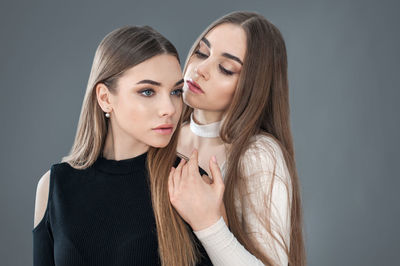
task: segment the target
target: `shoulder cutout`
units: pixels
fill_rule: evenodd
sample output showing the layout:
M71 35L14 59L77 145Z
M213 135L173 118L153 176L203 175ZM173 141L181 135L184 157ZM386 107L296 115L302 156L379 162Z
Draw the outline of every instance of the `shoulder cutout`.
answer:
M50 170L49 170L41 177L38 183L36 193L35 207L34 218L34 228L38 225L43 218L46 211L49 194L50 174Z

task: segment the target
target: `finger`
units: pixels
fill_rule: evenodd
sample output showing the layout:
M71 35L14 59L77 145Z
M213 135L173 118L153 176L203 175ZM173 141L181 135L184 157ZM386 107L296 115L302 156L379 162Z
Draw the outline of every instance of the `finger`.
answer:
M204 175L201 176L201 177L206 184L212 184L212 180L209 176L204 174Z
M215 156L212 156L210 160L209 165L214 185L218 185L219 186L224 185L221 172L217 161Z
M174 168L172 167L169 174L168 179L168 190L170 198L172 197L174 190L174 185L175 187L173 175L174 171Z
M182 174L183 178L187 179L188 177L189 179L189 170L188 163L187 163L183 166L182 170Z
M173 173L174 178L175 188L179 187L179 186L181 182L182 173L182 169L185 164L186 161L183 159L181 159L180 163L179 163L177 168L174 171L174 175Z
M189 160L188 164L188 168L189 174L191 174L195 173L199 171L198 166L198 153L197 149L194 149Z

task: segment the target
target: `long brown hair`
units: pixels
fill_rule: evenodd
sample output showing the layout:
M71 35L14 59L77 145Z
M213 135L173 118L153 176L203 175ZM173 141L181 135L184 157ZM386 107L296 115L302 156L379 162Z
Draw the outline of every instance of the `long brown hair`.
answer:
M62 159L76 169L84 169L92 165L103 151L108 128L109 121L105 119L104 113L97 102L95 88L97 84L104 83L111 92L115 92L116 83L119 77L128 69L157 55L164 54L174 55L179 62L178 54L174 46L162 35L150 27L127 26L111 32L102 40L96 51L82 106L80 117L74 142L70 154ZM170 203L167 190L167 182L168 174L176 159L176 153L177 139L181 122L179 121L177 127L168 145L163 148L150 147L147 156L151 194L157 229L160 258L163 265L193 265L196 261L197 248L192 244L192 236L183 220L176 212Z
M267 135L275 140L281 149L289 172L292 189L287 191L292 191L292 203L290 213L290 249L288 243L283 243L282 247L287 253L290 265L305 265L305 252L302 227L302 213L299 181L295 163L293 141L290 127L289 106L289 93L287 71L287 57L285 43L279 30L271 23L259 14L250 12L233 12L213 22L198 38L189 52L184 70L185 72L188 63L198 46L200 40L211 30L222 23L229 23L241 26L247 35L247 49L244 62L231 104L226 111L220 131L220 137L225 143L229 143L230 149L227 159L224 200L231 231L246 249L267 265L273 265L273 259L259 249L244 231L244 223L240 221L234 203L237 195L242 199L248 190L240 163L240 159L252 143L253 137L258 134ZM186 105L183 110L183 122L188 122L193 109ZM271 228L271 220L262 221L265 228L276 240ZM270 214L270 206L266 200L265 205L265 212Z

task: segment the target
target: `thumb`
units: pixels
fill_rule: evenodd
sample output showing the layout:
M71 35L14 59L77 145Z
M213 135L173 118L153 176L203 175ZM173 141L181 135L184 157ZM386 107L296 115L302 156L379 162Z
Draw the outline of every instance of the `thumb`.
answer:
M217 161L215 156L212 156L209 164L211 173L213 180L213 184L224 185L221 172Z

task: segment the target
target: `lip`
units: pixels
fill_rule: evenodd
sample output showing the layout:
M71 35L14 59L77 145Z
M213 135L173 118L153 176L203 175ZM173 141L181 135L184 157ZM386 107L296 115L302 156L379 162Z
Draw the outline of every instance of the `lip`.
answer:
M163 124L157 127L152 129L153 130L158 133L164 135L168 135L173 133L174 129L174 125L172 124Z
M190 91L197 94L204 94L204 92L201 88L197 83L190 79L189 79L186 81L188 85Z

